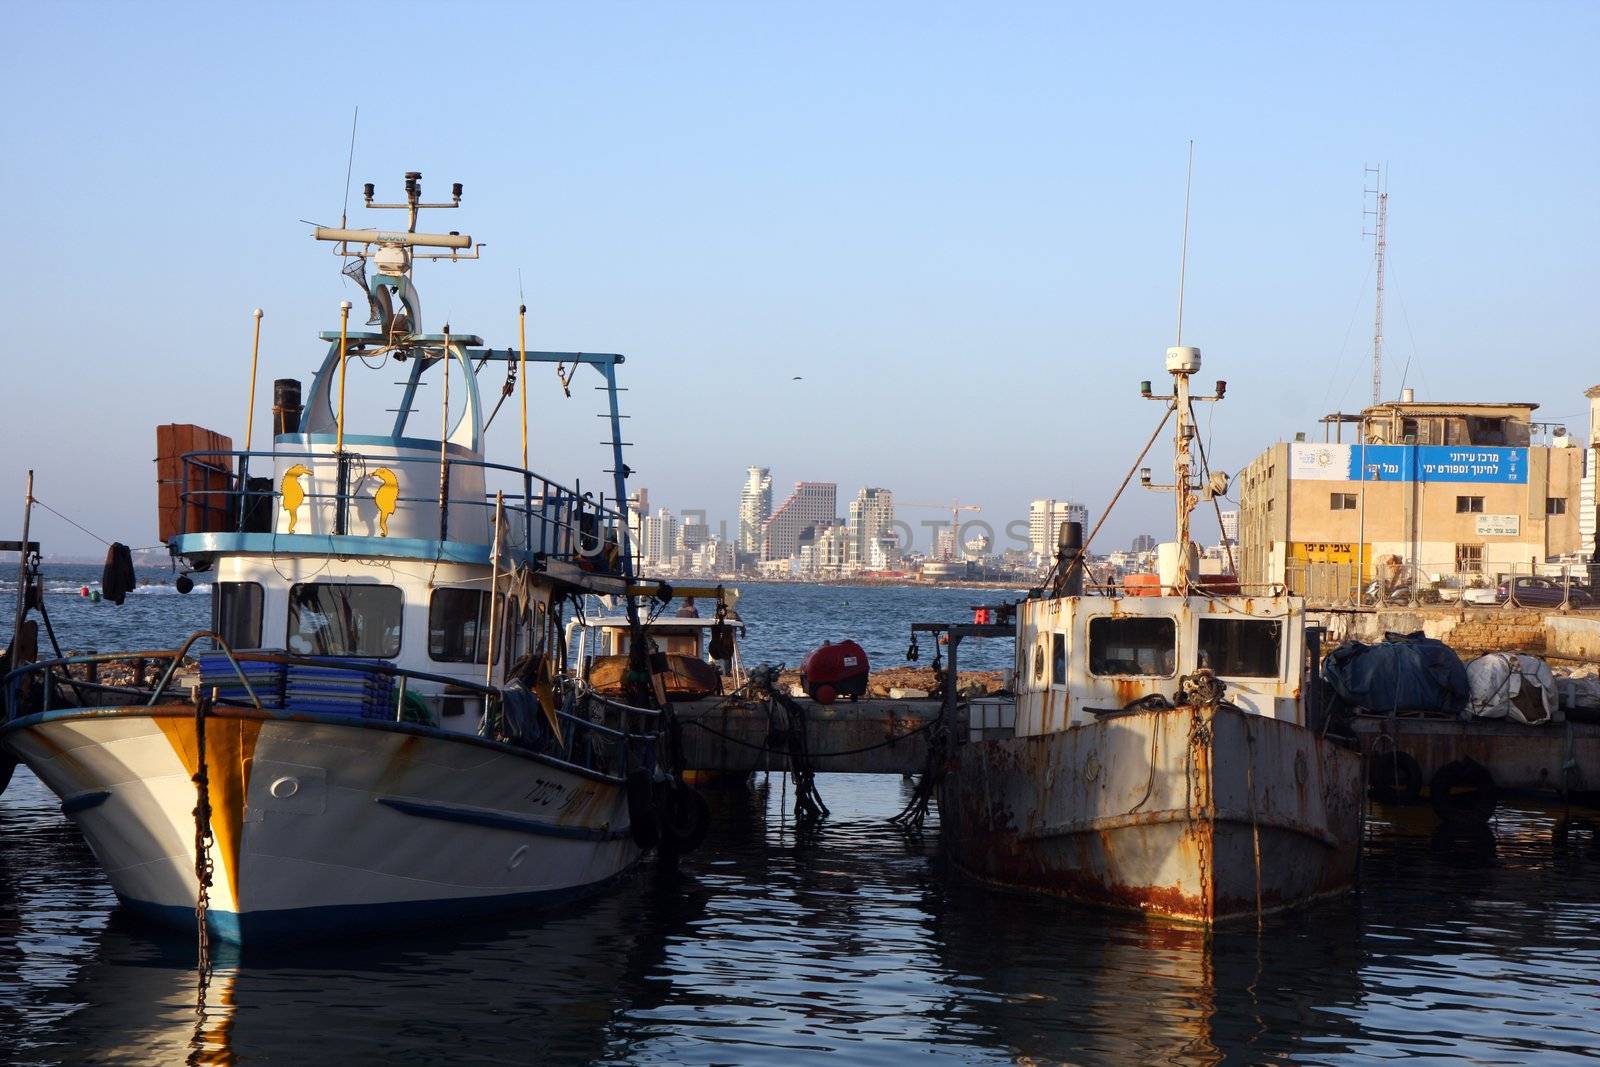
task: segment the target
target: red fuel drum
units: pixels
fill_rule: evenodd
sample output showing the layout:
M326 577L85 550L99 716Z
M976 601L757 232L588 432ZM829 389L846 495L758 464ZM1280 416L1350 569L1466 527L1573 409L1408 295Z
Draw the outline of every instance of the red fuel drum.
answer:
M868 659L864 650L854 641L847 640L836 644L826 642L807 656L800 667L802 685L808 695L819 703L830 704L840 695L855 699L865 694L869 675Z

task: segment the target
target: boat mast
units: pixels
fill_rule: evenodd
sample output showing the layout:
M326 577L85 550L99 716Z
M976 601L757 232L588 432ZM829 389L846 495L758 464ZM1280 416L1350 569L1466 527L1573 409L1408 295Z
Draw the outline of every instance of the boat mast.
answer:
M1191 139L1186 187L1175 344L1166 350L1166 370L1173 376L1174 392L1170 395L1154 396L1149 380L1141 383L1142 396L1169 403L1176 417L1173 466L1174 482L1170 485L1153 485L1148 467L1141 469L1141 484L1148 489L1173 492L1175 496L1175 519L1178 566L1171 592L1179 596L1188 596L1192 577L1189 566L1191 515L1200 498L1210 499L1226 490L1226 477L1213 474L1204 487L1194 480L1190 448L1196 432L1192 406L1193 401L1219 401L1225 393L1225 382L1218 381L1215 395L1194 397L1190 390L1190 376L1200 370L1201 354L1199 348L1182 345L1182 333L1193 155L1193 143Z

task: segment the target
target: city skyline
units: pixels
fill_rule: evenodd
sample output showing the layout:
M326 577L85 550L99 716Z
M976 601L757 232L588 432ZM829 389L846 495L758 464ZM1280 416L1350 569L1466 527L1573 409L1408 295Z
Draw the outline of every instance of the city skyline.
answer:
M430 31L438 47L478 57L473 72L403 103L364 85L330 85L294 6L178 8L30 4L12 9L13 79L50 103L7 111L8 141L29 164L0 172L21 255L0 263L0 283L22 315L7 338L21 374L2 436L14 464L0 499L18 517L24 470L38 470L37 495L98 536L144 547L156 541L152 423L201 421L243 444L254 308L264 308L259 382L311 376L351 285L296 219L335 223L343 210L353 107L361 105L351 178L392 193L408 169L436 190L460 180L467 194L450 223L486 243L481 261L419 266L428 329L470 330L497 347L515 343L523 303L530 348L623 353L629 467L663 499L707 501L714 521L736 519L726 493L754 454L786 483L819 472L845 486L889 485L906 500L971 499L988 516L1024 516L1029 501L1065 487L1100 515L1161 412L1137 394L1172 344L1188 140L1196 142L1184 340L1204 349L1202 380L1229 379L1228 400L1202 415L1207 455L1232 474L1268 445L1367 399L1372 243L1363 239L1363 167L1387 164L1390 333L1383 389L1438 400L1499 400L1509 360L1539 383L1540 417L1563 420L1581 408L1600 219L1591 205L1600 144L1587 134L1600 93L1589 71L1600 12L1594 5L1389 6L1381 39L1344 9L1309 10L1291 25L1254 8L1157 5L1152 16L1040 4L998 20L982 8L702 6L535 5L495 12L469 6ZM530 458L535 468L609 486L594 394L530 369ZM1106 524L1108 544L1165 527L1171 501L1130 490ZM166 211L132 212L110 227L98 208L112 179L128 202L183 205L204 238L178 237ZM96 539L44 512L36 533L52 551L90 551ZM376 20L366 46L383 55L410 47L408 22ZM61 323L118 341L55 361ZM502 412L488 433L492 460L519 455L518 420ZM1198 81L1151 79L1149 71L1191 69L1204 56ZM253 398L258 438L271 407L266 383ZM350 199L352 225L388 225ZM74 77L59 78L60 55L76 57ZM488 91L516 120L480 106ZM1462 226L1492 211L1495 226Z

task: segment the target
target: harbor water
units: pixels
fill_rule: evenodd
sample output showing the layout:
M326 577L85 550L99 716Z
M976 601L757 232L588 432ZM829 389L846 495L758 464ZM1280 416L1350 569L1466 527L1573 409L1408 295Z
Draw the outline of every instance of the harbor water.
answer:
M1464 838L1438 834L1427 809L1374 810L1359 897L1214 933L997 891L969 880L940 861L934 815L923 837L907 838L885 821L905 803L908 785L897 777L822 775L818 784L833 813L819 828L796 831L784 778L757 775L753 789L712 794L713 828L706 844L669 876L650 867L585 904L453 929L415 928L374 940L221 956L204 990L196 977L193 939L148 928L123 915L87 847L37 780L21 769L0 801L0 1061L21 1064L134 1063L788 1063L826 1058L830 1063L1365 1063L1380 1059L1518 1064L1588 1061L1600 1050L1600 857L1587 830L1552 845L1557 809L1525 802L1502 807L1490 834ZM823 638L860 640L877 666L901 664L912 619L956 619L1007 594L982 590L754 584L744 589L745 661L795 663ZM120 608L78 597L94 569L47 568L51 614L63 645L75 650L171 646L207 621L208 586L182 597L159 571ZM1005 667L1010 647L964 645L963 667Z

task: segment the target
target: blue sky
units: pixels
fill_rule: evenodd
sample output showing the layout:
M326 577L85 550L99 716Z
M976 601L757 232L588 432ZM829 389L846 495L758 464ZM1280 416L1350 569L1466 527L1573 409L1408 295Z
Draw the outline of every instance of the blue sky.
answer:
M395 195L403 170L422 170L428 194L464 182L464 209L423 221L486 241L482 262L420 268L427 319L513 344L520 268L534 346L624 352L633 467L655 501L731 518L746 464L770 465L780 490L799 479L891 486L905 500L971 499L1000 527L1036 496L1069 496L1101 510L1160 412L1136 394L1172 340L1186 141L1197 141L1185 337L1231 387L1211 429L1216 464L1236 471L1263 447L1367 397L1371 247L1362 237L1363 165L1390 167L1389 393L1405 378L1426 399L1537 400L1546 415L1575 419L1600 368L1591 355L1596 281L1600 6L1589 3L1150 5L724 3L181 5L8 4L0 176L8 242L0 273L7 375L3 500L20 498L23 468L38 468L38 496L104 536L143 546L155 540L154 423L191 420L242 439L252 307L266 308L262 378L309 375L348 288L299 220L338 221L352 107L362 108L353 175ZM534 466L563 480L599 477L598 394L534 380ZM1108 549L1167 524L1169 498L1143 494L1121 506L1095 547ZM40 521L49 551L93 551L97 544L47 516ZM501 459L518 447L509 416L492 433Z

